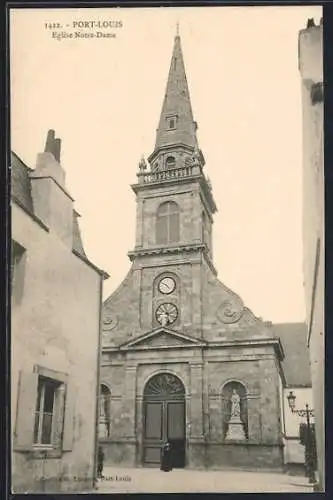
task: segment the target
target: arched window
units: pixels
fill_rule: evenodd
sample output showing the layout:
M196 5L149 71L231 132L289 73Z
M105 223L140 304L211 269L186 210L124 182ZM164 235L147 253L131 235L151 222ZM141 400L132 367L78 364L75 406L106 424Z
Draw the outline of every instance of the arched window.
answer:
M150 399L157 398L158 400L181 399L185 398L185 389L183 384L180 379L176 376L172 374L168 373L159 373L148 380L145 386L144 391L144 399Z
M166 244L178 242L180 238L180 233L179 206L175 202L169 201L160 205L157 211L156 226L156 244Z
M110 434L110 405L111 393L109 389L106 385L102 384L100 387L100 405L99 428L99 439L105 439L109 438Z
M166 167L169 168L173 168L175 166L176 162L175 157L173 156L168 156L166 159Z
M222 391L222 408L223 430L223 435L224 439L237 440L248 439L248 420L247 397L246 387L241 383L237 381L231 381L224 385Z

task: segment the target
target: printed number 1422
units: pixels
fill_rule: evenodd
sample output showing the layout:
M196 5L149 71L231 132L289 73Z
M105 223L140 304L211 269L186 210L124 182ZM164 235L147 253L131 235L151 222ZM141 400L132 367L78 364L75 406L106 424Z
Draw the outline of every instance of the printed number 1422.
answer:
M61 28L61 27L60 23L48 23L48 22L44 24L45 28L48 29L54 29Z

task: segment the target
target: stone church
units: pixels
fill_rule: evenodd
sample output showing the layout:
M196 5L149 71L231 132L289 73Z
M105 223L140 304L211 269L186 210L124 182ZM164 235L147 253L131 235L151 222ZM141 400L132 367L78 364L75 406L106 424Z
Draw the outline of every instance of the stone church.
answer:
M129 466L159 466L161 445L167 440L171 443L173 467L206 468L239 466L279 468L283 462L283 444L281 420L282 392L284 381L282 363L284 352L271 324L256 317L244 304L241 298L218 279L213 259L212 237L213 217L217 209L210 182L205 174L205 160L196 138L197 125L193 117L179 34L175 38L166 91L156 136L155 148L146 162L143 158L139 163L136 183L131 186L137 201L135 248L128 253L132 265L123 282L105 302L103 310L103 342L101 376L100 442L105 450L105 463Z

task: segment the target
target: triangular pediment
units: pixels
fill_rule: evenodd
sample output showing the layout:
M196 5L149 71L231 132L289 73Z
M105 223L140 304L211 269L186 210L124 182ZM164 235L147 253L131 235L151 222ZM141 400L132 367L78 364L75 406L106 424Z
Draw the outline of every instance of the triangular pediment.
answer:
M120 346L121 351L122 350L148 348L180 348L185 347L189 348L194 347L199 347L205 345L205 341L190 336L164 327L162 327L146 333Z

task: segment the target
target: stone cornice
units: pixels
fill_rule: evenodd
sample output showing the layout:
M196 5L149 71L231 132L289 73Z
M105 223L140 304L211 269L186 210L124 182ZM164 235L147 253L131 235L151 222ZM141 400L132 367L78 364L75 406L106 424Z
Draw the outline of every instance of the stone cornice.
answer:
M235 340L214 342L209 343L202 339L202 342L195 344L156 346L138 346L130 350L133 351L161 351L179 349L200 349L204 350L213 349L238 348L268 346L273 346L276 354L279 360L283 360L284 356L282 346L279 339L273 338L264 338L262 339ZM103 353L112 352L128 352L121 348L123 346L103 346L102 349Z
M200 243L198 244L194 244L180 245L172 247L169 246L165 247L159 247L138 249L128 252L128 255L131 261L133 261L135 257L141 257L157 255L176 254L186 252L195 252L203 250L206 248L205 244Z
M138 257L149 257L159 255L176 255L184 253L198 252L202 253L207 264L214 275L217 276L217 271L209 255L208 249L206 244L202 243L195 243L197 244L180 245L173 247L161 247L141 248L137 248L127 254L131 262ZM189 264L194 262L185 262ZM170 262L169 262L169 264L175 264Z

